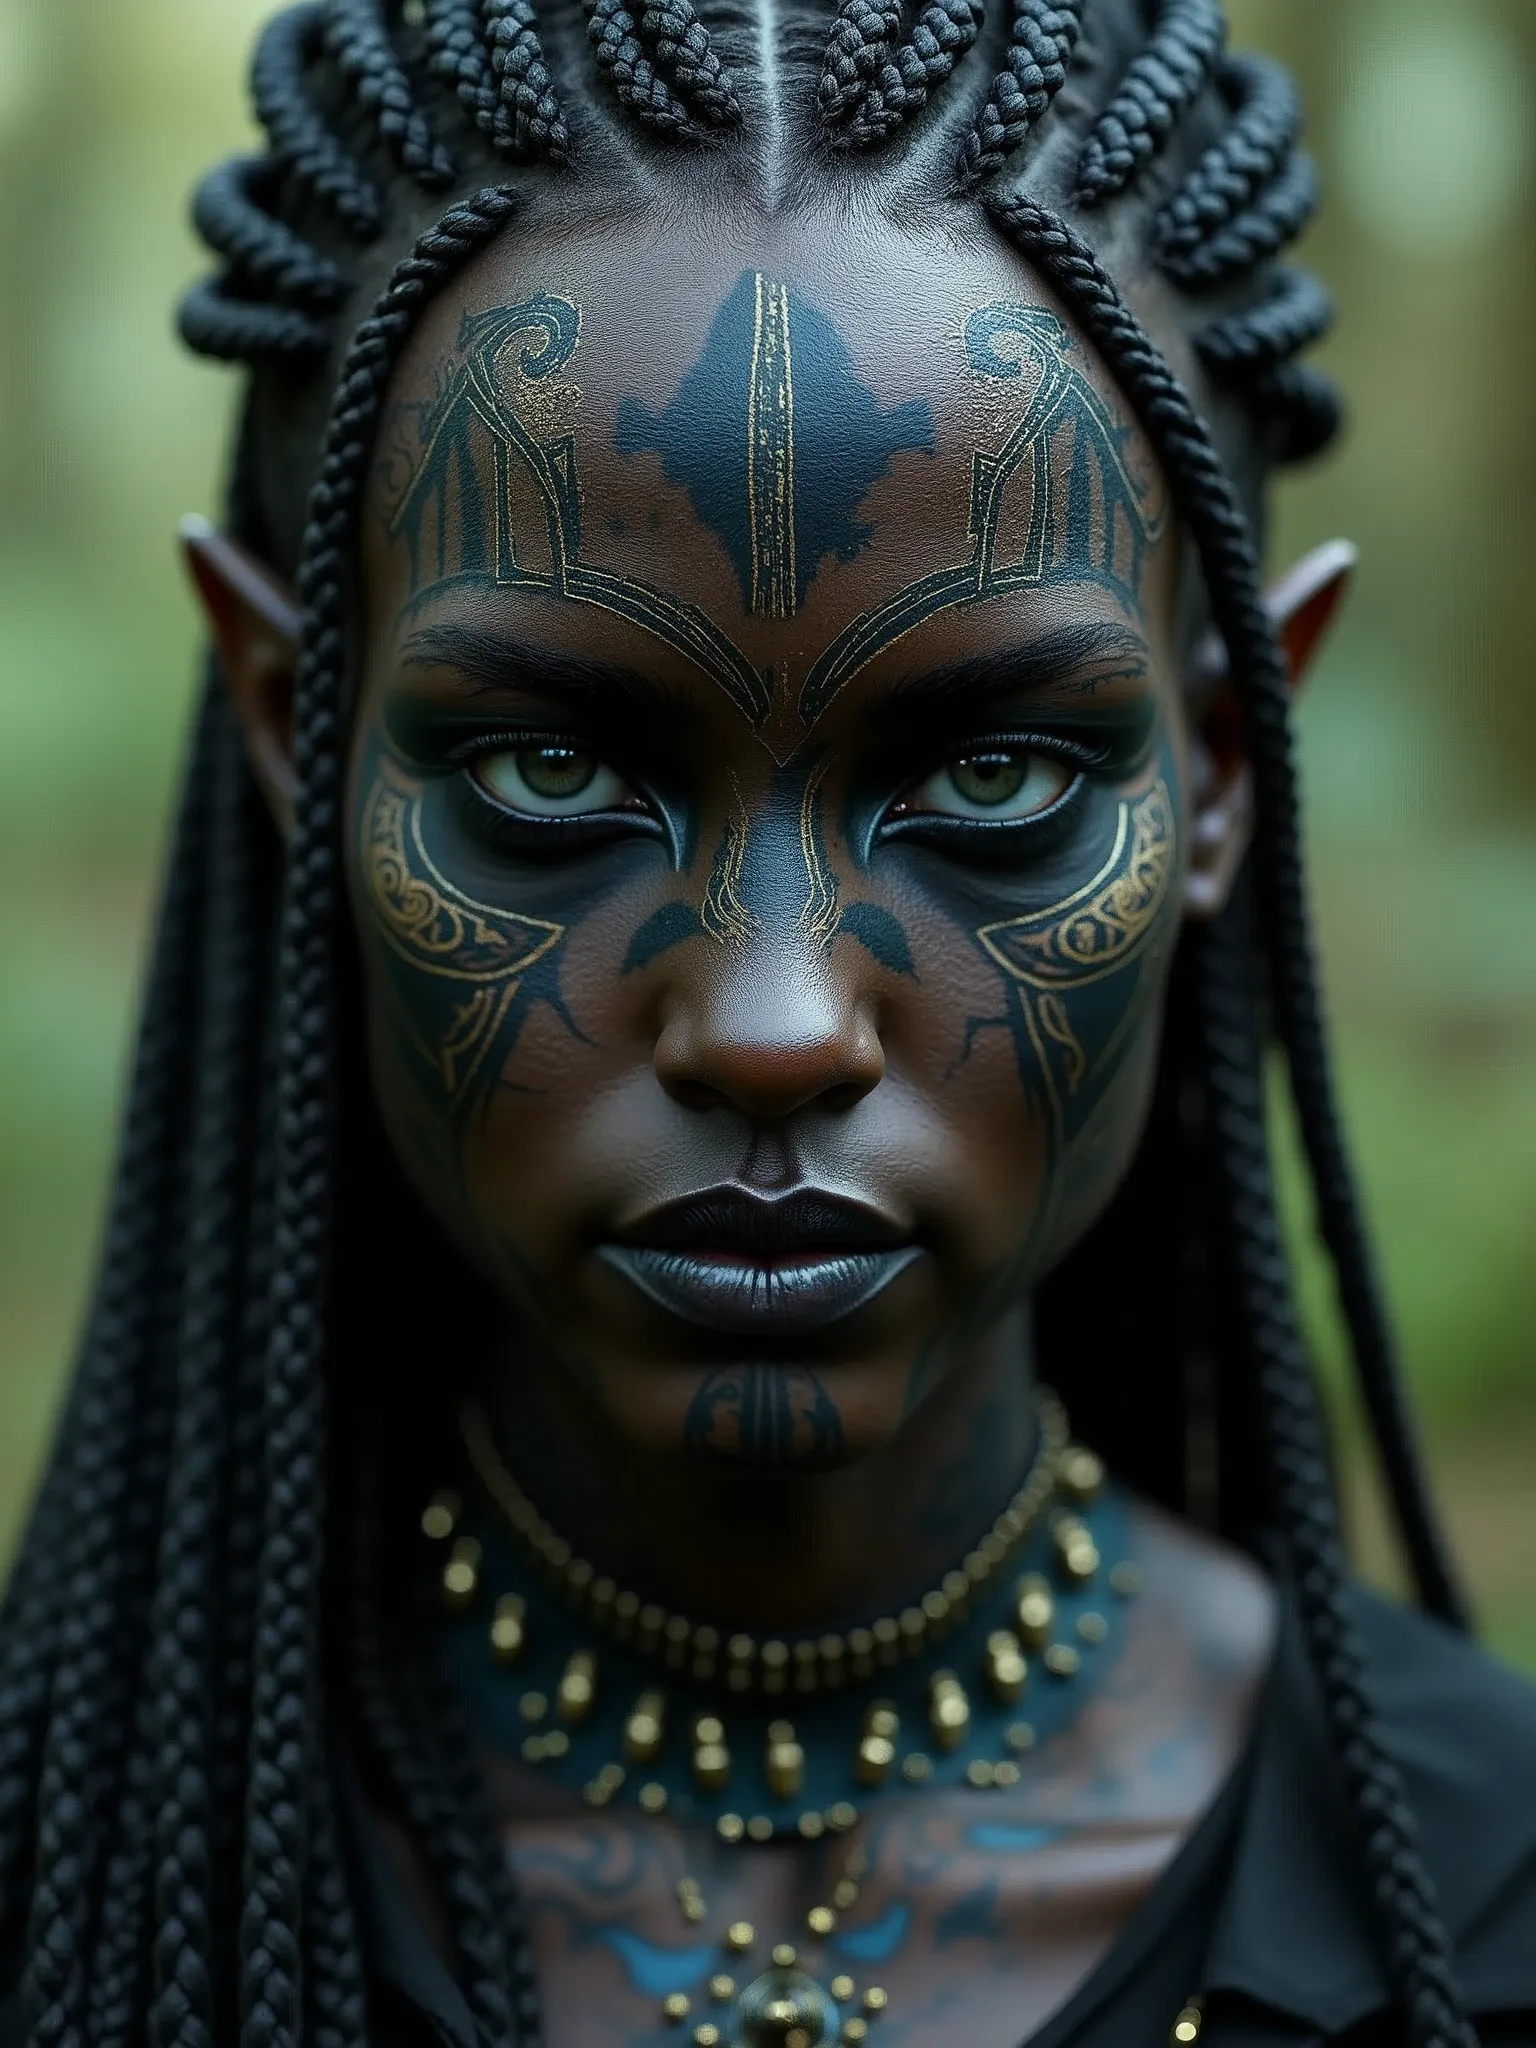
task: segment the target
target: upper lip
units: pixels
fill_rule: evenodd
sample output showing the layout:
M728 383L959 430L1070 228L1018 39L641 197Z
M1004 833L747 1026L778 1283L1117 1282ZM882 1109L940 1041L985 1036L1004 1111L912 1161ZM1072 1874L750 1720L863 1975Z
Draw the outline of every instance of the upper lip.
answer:
M683 1195L646 1212L617 1234L618 1241L630 1246L689 1251L737 1252L764 1257L890 1250L910 1242L910 1234L872 1207L840 1194L807 1187L768 1197L729 1183Z

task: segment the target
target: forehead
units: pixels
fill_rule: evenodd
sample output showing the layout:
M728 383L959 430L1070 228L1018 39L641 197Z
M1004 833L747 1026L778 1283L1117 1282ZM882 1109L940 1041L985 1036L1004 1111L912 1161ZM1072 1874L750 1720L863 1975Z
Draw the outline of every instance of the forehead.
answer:
M693 222L494 247L429 312L396 376L371 490L369 584L386 611L424 622L445 612L661 672L702 669L782 752L865 670L927 664L1037 633L1067 616L1144 621L1146 573L1168 527L1161 479L1102 367L1031 275L1003 250L815 222L738 235Z

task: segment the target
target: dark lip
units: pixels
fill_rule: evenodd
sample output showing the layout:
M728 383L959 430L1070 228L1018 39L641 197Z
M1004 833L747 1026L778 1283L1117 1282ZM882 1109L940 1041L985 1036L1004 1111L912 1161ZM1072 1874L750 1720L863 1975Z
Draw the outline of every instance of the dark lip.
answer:
M699 1247L696 1240L683 1249L609 1243L598 1247L598 1255L659 1308L687 1323L716 1332L758 1337L800 1335L829 1328L865 1307L923 1254L911 1243L878 1249L803 1247L786 1256Z
M661 1251L738 1254L755 1261L828 1253L889 1252L911 1244L911 1234L873 1207L839 1194L804 1186L781 1195L766 1196L734 1184L723 1184L686 1194L647 1211L615 1236L620 1246Z

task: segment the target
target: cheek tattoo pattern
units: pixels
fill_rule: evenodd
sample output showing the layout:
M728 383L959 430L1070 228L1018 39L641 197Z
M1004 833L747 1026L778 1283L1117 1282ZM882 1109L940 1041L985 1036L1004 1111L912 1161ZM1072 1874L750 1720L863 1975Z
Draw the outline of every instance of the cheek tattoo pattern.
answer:
M1045 1094L1053 1150L1057 1156L1082 1133L1123 1060L1144 1007L1142 989L1159 964L1171 933L1163 912L1171 899L1176 847L1175 811L1167 780L1160 779L1139 801L1120 803L1114 846L1099 873L1067 899L1039 912L982 927L975 935L986 952L1016 986L1028 1071L1039 1078Z
M360 818L360 872L369 920L380 941L392 1012L419 1062L418 1073L456 1124L495 1087L521 1017L520 995L531 970L553 955L566 933L562 925L517 914L469 898L443 875L428 853L422 830L423 786L376 747Z

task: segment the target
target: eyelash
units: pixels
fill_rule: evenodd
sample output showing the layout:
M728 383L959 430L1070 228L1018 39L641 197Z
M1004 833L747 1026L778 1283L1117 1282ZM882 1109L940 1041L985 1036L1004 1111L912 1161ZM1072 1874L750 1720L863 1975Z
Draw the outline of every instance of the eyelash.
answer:
M532 746L568 745L585 749L586 743L573 733L519 728L481 735L455 746L443 759L443 766L454 771L448 790L455 811L466 828L499 851L519 858L582 851L626 835L664 836L662 821L651 810L601 811L564 817L540 817L518 812L499 801L472 772L476 760Z

